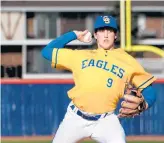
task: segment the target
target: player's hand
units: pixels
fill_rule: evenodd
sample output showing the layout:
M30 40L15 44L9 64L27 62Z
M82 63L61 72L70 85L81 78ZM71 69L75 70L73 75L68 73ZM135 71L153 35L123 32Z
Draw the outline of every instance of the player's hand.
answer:
M121 109L119 110L119 114L118 116L119 118L124 117L133 117L137 115L141 115L139 114L144 111L148 108L148 105L146 101L145 101L143 96L139 90L128 85L125 89L124 101L122 101L121 105Z
M92 37L91 33L87 30L83 30L85 31L73 31L76 35L78 40L85 43L90 43L92 41Z

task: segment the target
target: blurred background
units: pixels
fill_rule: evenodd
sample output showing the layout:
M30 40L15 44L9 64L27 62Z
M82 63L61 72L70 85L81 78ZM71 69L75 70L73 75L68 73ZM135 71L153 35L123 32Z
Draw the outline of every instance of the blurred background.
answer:
M154 86L157 92L157 102L153 107L140 116L132 119L122 119L121 121L126 133L130 140L162 140L164 143L164 113L163 115L164 101L163 95L164 91L164 1L104 1L35 1L33 0L29 1L25 0L15 1L2 0L1 3L1 64L1 135L3 140L12 140L16 137L28 138L37 137L43 140L41 137L45 137L46 142L50 142L64 116L69 100L67 96L67 91L74 86L71 73L67 71L56 70L51 68L50 63L41 56L41 49L52 40L64 33L73 30L83 30L87 29L93 33L93 25L95 17L99 15L113 15L117 20L119 27L118 38L116 42L116 47L124 48L127 52L137 59L146 70L158 78ZM94 40L88 44L75 40L66 45L69 48L83 49L97 47Z

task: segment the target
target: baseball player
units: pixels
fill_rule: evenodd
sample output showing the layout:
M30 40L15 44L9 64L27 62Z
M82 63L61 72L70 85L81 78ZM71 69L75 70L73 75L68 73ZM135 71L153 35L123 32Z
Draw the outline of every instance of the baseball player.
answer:
M142 67L133 57L128 54L121 48L115 48L114 44L117 37L117 24L115 19L111 16L98 16L95 21L94 26L94 37L97 43L97 49L73 50L63 47L68 43L76 39L82 42L90 42L91 38L86 38L89 32L88 30L82 31L72 31L64 34L49 43L42 51L43 57L52 62L52 67L59 69L66 69L71 71L74 79L75 85L72 89L68 91L68 97L72 100L68 107L64 118L59 127L53 140L53 143L74 143L84 138L89 137L98 142L105 143L125 143L126 141L125 134L118 117L132 117L139 114L152 106L156 99L155 93L152 84L155 80L155 77L145 71ZM121 104L121 108L118 116L114 112L121 97L125 100ZM127 88L130 82L132 86Z

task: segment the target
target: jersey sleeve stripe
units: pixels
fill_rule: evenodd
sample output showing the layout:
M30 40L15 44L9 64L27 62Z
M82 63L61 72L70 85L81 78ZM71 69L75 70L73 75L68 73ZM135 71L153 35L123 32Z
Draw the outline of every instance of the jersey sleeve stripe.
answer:
M58 53L59 47L58 49L54 48L53 50L52 57L52 62L51 66L52 68L56 68L57 60Z
M56 56L55 61L56 61L55 63L55 67L56 69L57 59L59 48L58 48L56 52Z
M140 88L152 79L155 77L153 76L139 86L138 86L137 90L138 89Z

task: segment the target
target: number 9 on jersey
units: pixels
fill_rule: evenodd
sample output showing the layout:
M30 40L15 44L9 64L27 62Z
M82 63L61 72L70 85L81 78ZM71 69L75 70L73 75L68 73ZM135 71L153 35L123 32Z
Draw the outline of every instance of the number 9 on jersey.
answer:
M111 87L113 83L113 79L112 78L108 78L107 83L107 87L111 88L109 87Z

